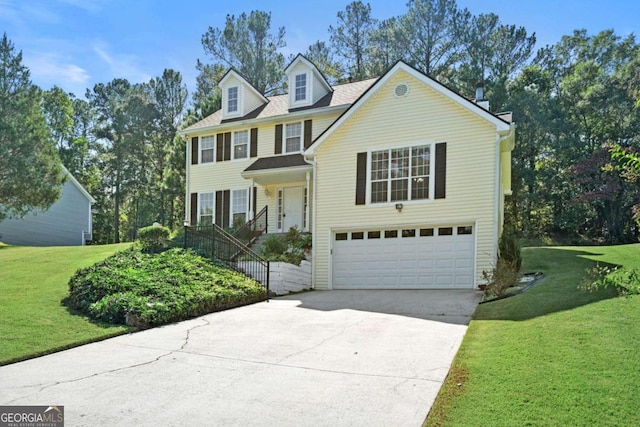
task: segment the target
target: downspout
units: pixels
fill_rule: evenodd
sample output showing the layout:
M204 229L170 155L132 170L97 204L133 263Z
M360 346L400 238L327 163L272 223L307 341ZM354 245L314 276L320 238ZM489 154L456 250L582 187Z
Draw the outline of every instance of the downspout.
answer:
M189 137L188 135L184 135L185 139L185 145L186 157L185 161L186 163L185 168L186 172L185 183L185 214L183 224L188 224L190 221L190 217L189 213L191 209L191 201L189 192L190 184L190 155L193 155L190 152L190 144L188 143ZM193 223L188 225L194 225Z
M494 210L494 228L493 257L497 256L498 252L498 246L500 227L499 221L500 219L500 197L504 197L504 194L500 194L501 174L501 148L502 142L515 137L515 125L511 124L508 132L501 136L499 132L496 141L496 150L495 187ZM497 262L497 258L492 261Z
M310 218L311 223L312 237L312 278L311 289L315 289L316 279L316 265L317 252L316 239L317 231L316 227L317 185L317 164L315 160L304 159L313 165L313 176L312 180L313 184L312 211L312 218Z

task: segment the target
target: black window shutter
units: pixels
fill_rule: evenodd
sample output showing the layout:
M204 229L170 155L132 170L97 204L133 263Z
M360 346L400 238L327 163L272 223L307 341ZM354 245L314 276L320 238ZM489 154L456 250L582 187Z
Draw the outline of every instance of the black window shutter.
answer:
M223 160L227 161L231 160L231 132L228 132L224 134L224 155Z
M220 133L216 135L216 160L218 161L222 161L223 159L224 146L223 135L224 134Z
M306 149L310 147L312 143L312 120L305 120L304 123L304 149Z
M191 142L191 164L198 164L199 151L198 142L198 137L192 137Z
M198 205L197 207L198 201L198 193L191 193L190 198L190 225L193 226L197 225L198 219L198 209L197 211Z
M275 128L275 139L274 154L281 154L282 152L283 129L283 124L277 124Z
M230 190L224 190L223 193L223 219L224 225L221 227L225 227L229 225L230 213Z
M223 191L216 191L215 202L215 224L223 228Z
M356 185L356 190L355 205L364 205L366 202L366 188L367 166L367 152L357 153Z
M250 157L257 157L258 139L258 129L253 127L250 131Z
M437 143L435 151L435 199L440 199L445 198L446 190L446 143Z

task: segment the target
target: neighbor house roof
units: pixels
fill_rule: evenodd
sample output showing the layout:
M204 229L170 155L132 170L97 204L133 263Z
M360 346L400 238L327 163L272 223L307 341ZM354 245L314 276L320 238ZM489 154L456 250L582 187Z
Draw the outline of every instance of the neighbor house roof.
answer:
M91 204L97 203L96 202L96 201L79 182L69 171L64 165L61 165L63 171L65 175L69 180L79 191L89 202Z
M334 107L352 104L370 87L375 83L377 79L370 79L361 81L333 86L333 91L311 106L294 109L289 109L288 98L288 94L279 95L268 97L268 103L260 107L243 117L232 119L222 120L222 110L218 110L213 114L194 124L184 129L179 133L186 134L190 132L202 130L230 122L251 119L264 119L288 114L292 112L327 107Z

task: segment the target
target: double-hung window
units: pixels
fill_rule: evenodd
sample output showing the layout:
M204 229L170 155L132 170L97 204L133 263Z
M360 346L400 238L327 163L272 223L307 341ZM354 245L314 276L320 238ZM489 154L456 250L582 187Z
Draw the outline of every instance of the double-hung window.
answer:
M200 142L201 154L201 158L200 163L209 163L214 161L215 137L216 136L207 136L205 137L201 137Z
M227 101L227 112L229 113L233 113L238 112L238 88L239 87L236 86L228 88L227 96L228 94Z
M307 83L307 74L299 74L295 76L295 102L301 101L306 101Z
M241 131L234 132L233 137L233 147L234 159L243 159L248 157L248 142L249 138L247 130Z
M293 153L301 151L302 133L302 125L301 121L296 123L286 124L285 129L285 142L284 153Z
M370 166L371 173L370 178L370 203L380 203L426 199L430 199L431 151L431 145L422 145L375 151L371 153Z
M200 193L199 214L199 224L208 225L212 224L214 219L214 192L210 193Z
M244 225L246 223L247 215L247 192L246 188L241 190L232 190L232 226Z

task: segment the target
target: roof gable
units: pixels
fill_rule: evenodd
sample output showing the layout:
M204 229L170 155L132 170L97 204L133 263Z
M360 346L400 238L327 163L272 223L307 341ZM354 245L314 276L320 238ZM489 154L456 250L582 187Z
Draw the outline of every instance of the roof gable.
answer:
M221 90L222 98L222 115L224 119L243 117L257 108L264 105L268 102L267 98L262 94L244 78L241 74L231 68L223 77L220 81L218 85ZM229 98L232 87L237 89L234 92L235 103L230 103ZM235 106L233 110L229 110L231 105Z
M314 76L318 81L325 88L327 92L333 91L333 89L325 77L317 67L314 63L309 60L302 54L298 54L286 68L285 67L284 73L288 76L291 71L299 64L303 64L313 72Z
M231 77L234 77L242 82L245 87L248 87L256 97L258 97L266 103L269 100L260 92L245 78L238 72L235 69L231 68L224 75L220 80L217 87L223 87L228 81Z
M456 103L473 114L495 126L498 131L509 131L511 125L503 119L495 115L432 78L424 74L412 67L402 61L399 61L392 67L381 77L365 92L333 123L320 135L316 139L312 145L304 152L305 157L312 157L328 137L334 132L381 88L388 81L398 72L401 70L407 73L446 98Z
M96 202L96 201L79 182L69 171L64 165L61 165L63 172L69 180L89 202L91 204L97 203Z

